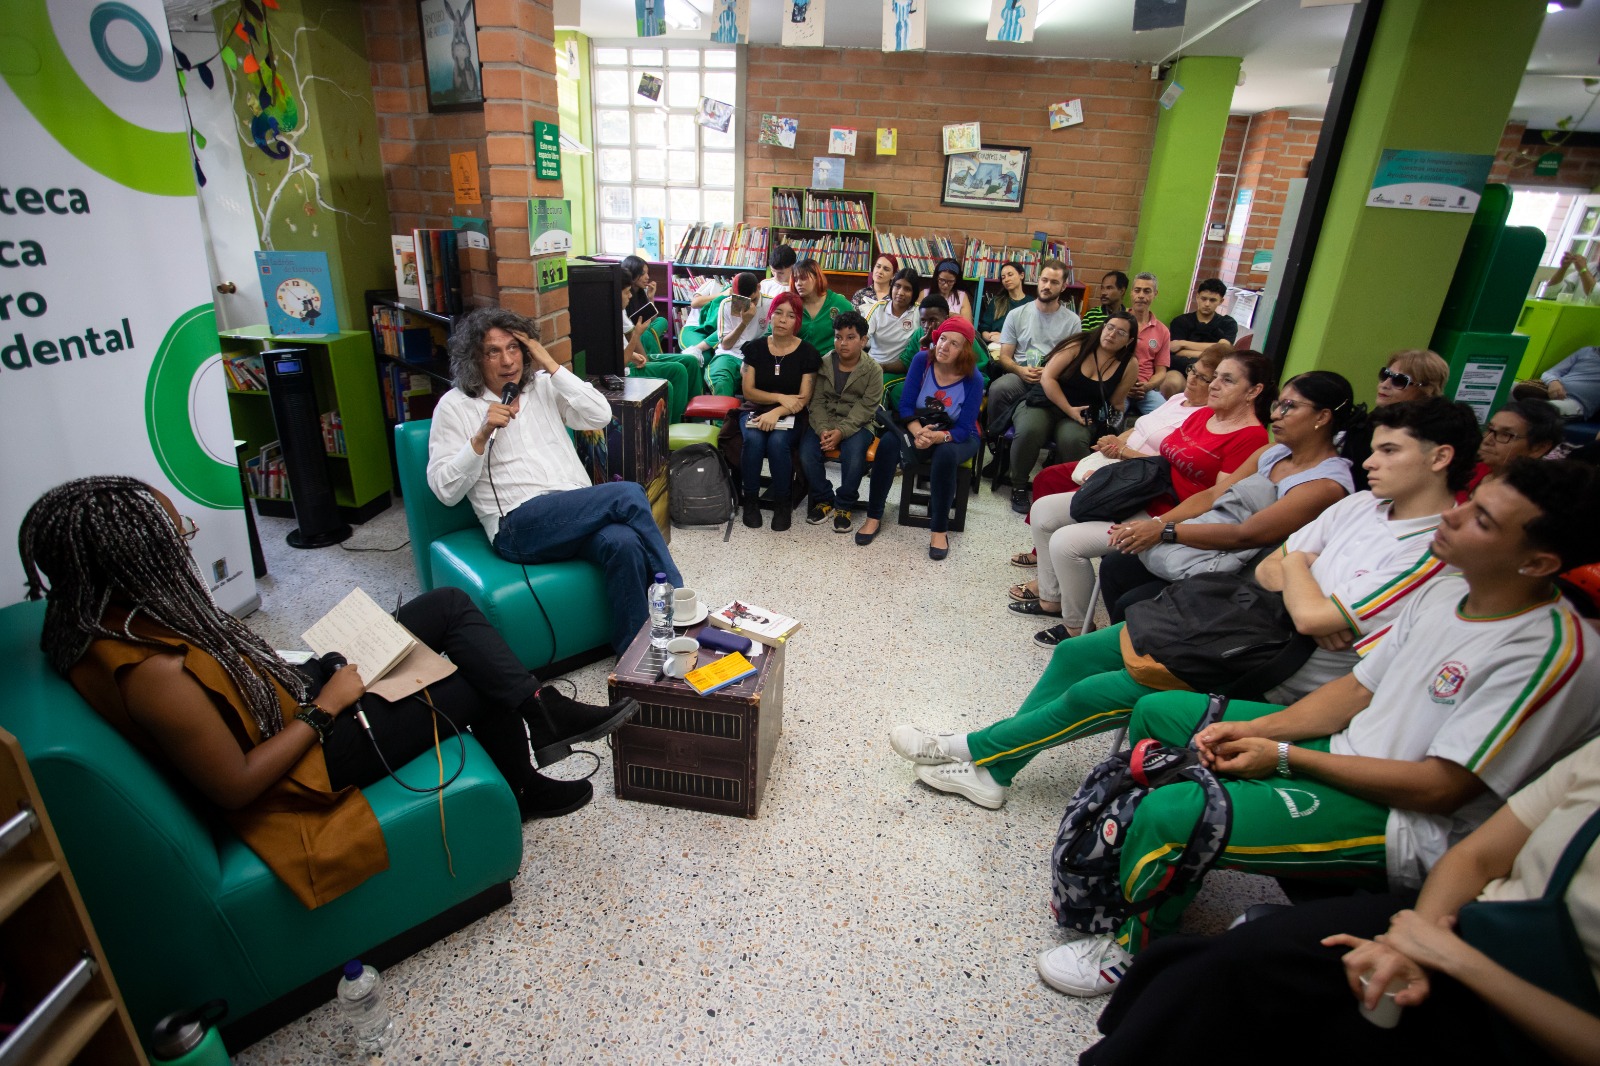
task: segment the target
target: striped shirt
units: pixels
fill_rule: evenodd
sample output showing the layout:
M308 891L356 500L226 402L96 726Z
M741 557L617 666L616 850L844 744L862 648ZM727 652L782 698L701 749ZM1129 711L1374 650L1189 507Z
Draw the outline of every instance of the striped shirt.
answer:
M1506 797L1600 729L1600 658L1587 654L1589 635L1577 613L1558 596L1506 616L1476 619L1462 614L1468 585L1458 574L1435 578L1408 599L1389 634L1353 670L1357 681L1374 693L1370 705L1330 740L1332 754L1415 761L1437 756L1475 773L1487 790L1448 816L1391 810L1386 836L1390 883L1396 887L1415 887L1446 849L1486 820Z

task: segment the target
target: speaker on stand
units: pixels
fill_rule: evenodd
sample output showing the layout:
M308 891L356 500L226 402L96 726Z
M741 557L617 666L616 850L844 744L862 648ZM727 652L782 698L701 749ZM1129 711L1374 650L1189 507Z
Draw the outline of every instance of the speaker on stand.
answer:
M350 526L341 518L328 470L314 381L306 349L285 348L263 351L262 356L275 426L281 443L293 506L299 526L285 538L291 547L306 549L325 547L342 542L353 534Z

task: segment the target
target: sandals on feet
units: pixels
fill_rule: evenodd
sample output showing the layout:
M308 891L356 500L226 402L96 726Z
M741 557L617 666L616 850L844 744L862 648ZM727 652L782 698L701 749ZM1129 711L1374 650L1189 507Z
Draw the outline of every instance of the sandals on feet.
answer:
M1059 609L1049 610L1042 608L1039 600L1014 601L1008 604L1008 610L1023 615L1061 618L1061 613Z
M1011 565L1024 568L1032 568L1037 566L1037 560L1035 552L1031 550L1017 553L1009 559Z
M1023 602L1037 600L1038 596L1037 592L1029 588L1025 582L1008 587L1008 595L1011 600Z

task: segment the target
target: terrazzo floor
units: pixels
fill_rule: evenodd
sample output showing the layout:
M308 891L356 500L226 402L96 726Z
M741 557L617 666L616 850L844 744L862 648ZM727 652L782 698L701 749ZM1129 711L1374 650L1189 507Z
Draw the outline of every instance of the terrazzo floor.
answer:
M802 518L785 534L736 526L727 544L719 532L674 530L671 547L688 584L715 604L737 596L791 614L805 623L788 647L784 726L759 819L745 820L619 800L604 743L593 803L571 816L525 826L525 861L509 905L383 973L402 1035L384 1060L411 1063L1031 1063L1072 1061L1092 1041L1102 1001L1064 997L1039 982L1033 956L1060 941L1048 910L1049 854L1064 803L1109 744L1098 736L1045 753L1028 768L1001 811L923 787L887 744L887 731L901 720L971 730L1014 710L1051 654L1030 641L1036 623L1004 610L1006 586L1028 575L1006 560L1030 542L1005 493L979 492L945 562L927 558L927 531L893 524L898 484L884 531L869 548ZM264 606L248 622L278 647L301 648L297 635L357 584L383 604L418 592L409 548L393 552L297 551L283 544L290 521L260 522L271 573L259 583ZM234 1056L244 1066L361 1061L331 1002ZM1213 876L1185 919L1192 930L1217 931L1249 903L1281 900L1275 884L1226 871ZM395 547L407 538L399 503L358 530L346 547ZM609 659L571 674L581 699L603 701ZM592 761L577 755L554 772L580 776Z

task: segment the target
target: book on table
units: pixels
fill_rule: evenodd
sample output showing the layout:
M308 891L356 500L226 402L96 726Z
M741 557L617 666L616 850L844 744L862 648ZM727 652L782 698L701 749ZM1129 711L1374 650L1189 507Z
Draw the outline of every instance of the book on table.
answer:
M802 626L797 620L766 608L736 600L711 612L707 620L717 628L737 632L754 640L770 646L777 647Z
M416 692L454 672L456 667L423 644L358 587L301 635L302 639L319 657L334 651L343 655L350 665L356 666L368 691L393 702Z
M685 675L684 680L701 695L723 688L755 673L757 668L740 652L732 652Z

